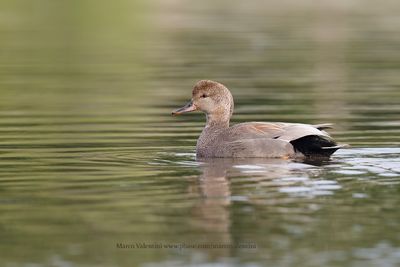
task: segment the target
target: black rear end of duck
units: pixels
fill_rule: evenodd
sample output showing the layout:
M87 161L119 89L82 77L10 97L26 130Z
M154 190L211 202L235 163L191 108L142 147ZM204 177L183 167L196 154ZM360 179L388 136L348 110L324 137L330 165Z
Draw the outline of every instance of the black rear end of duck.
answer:
M334 152L343 147L343 145L339 145L334 141L328 137L324 136L313 135L309 135L297 139L290 142L294 148L296 153L300 153L307 157L318 157L329 158Z

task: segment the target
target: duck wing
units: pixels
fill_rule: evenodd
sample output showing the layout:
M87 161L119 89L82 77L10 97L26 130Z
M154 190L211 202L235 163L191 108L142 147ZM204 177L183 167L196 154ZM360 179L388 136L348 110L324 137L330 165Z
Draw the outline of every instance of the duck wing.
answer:
M277 123L255 122L247 122L245 123L241 123L234 125L226 130L224 134L229 141L236 141L239 139L256 139L260 138L275 139L285 133L285 128L286 124L282 123Z
M331 126L327 124L315 125L302 124L294 123L282 123L278 122L274 123L264 122L248 122L244 123L237 124L227 129L225 134L232 142L238 139L259 138L267 138L278 139L290 142L299 138L310 135L314 135L330 137L325 131L321 130Z
M325 124L313 125L293 123L285 123L250 122L237 124L227 129L224 135L224 141L228 143L224 147L230 147L232 151L229 151L230 154L250 155L258 157L263 154L266 157L281 157L286 155L291 156L295 153L300 153L305 156L319 156L328 157L338 149L344 146L338 144L322 129L331 128L331 124Z

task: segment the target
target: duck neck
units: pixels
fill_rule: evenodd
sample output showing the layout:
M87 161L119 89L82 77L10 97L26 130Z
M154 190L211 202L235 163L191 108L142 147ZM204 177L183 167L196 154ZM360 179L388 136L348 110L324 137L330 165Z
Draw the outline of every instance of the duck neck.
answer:
M206 115L207 119L206 125L204 128L197 142L196 151L196 155L202 157L207 157L209 148L208 148L210 143L213 143L221 132L226 129L229 128L229 116L224 119L220 119L222 117L208 114Z
M206 128L221 129L229 128L230 116L228 115L223 116L211 114L206 114L207 121L206 122Z

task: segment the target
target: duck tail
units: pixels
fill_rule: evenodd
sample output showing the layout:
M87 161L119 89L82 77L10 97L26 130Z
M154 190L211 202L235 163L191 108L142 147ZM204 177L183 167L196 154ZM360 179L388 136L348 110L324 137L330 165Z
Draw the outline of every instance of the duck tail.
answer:
M313 127L318 129L321 130L327 129L331 129L333 128L333 124L331 123L323 123L325 124L320 124L312 125Z
M321 149L324 153L322 154L327 154L329 156L331 155L339 149L344 148L346 148L350 146L346 144L339 144L341 145L329 146L325 147L321 147Z
M338 145L337 143L327 136L312 135L308 135L292 141L290 142L293 146L296 151L301 153L307 157L329 157L340 148L346 147L349 145Z

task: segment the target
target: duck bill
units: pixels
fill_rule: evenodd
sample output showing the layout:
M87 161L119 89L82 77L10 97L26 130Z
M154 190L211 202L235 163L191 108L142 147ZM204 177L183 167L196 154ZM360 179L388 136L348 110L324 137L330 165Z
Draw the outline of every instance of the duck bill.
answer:
M189 102L184 106L172 112L172 115L179 115L184 113L191 112L197 110L197 108L193 103L191 100L190 102Z

